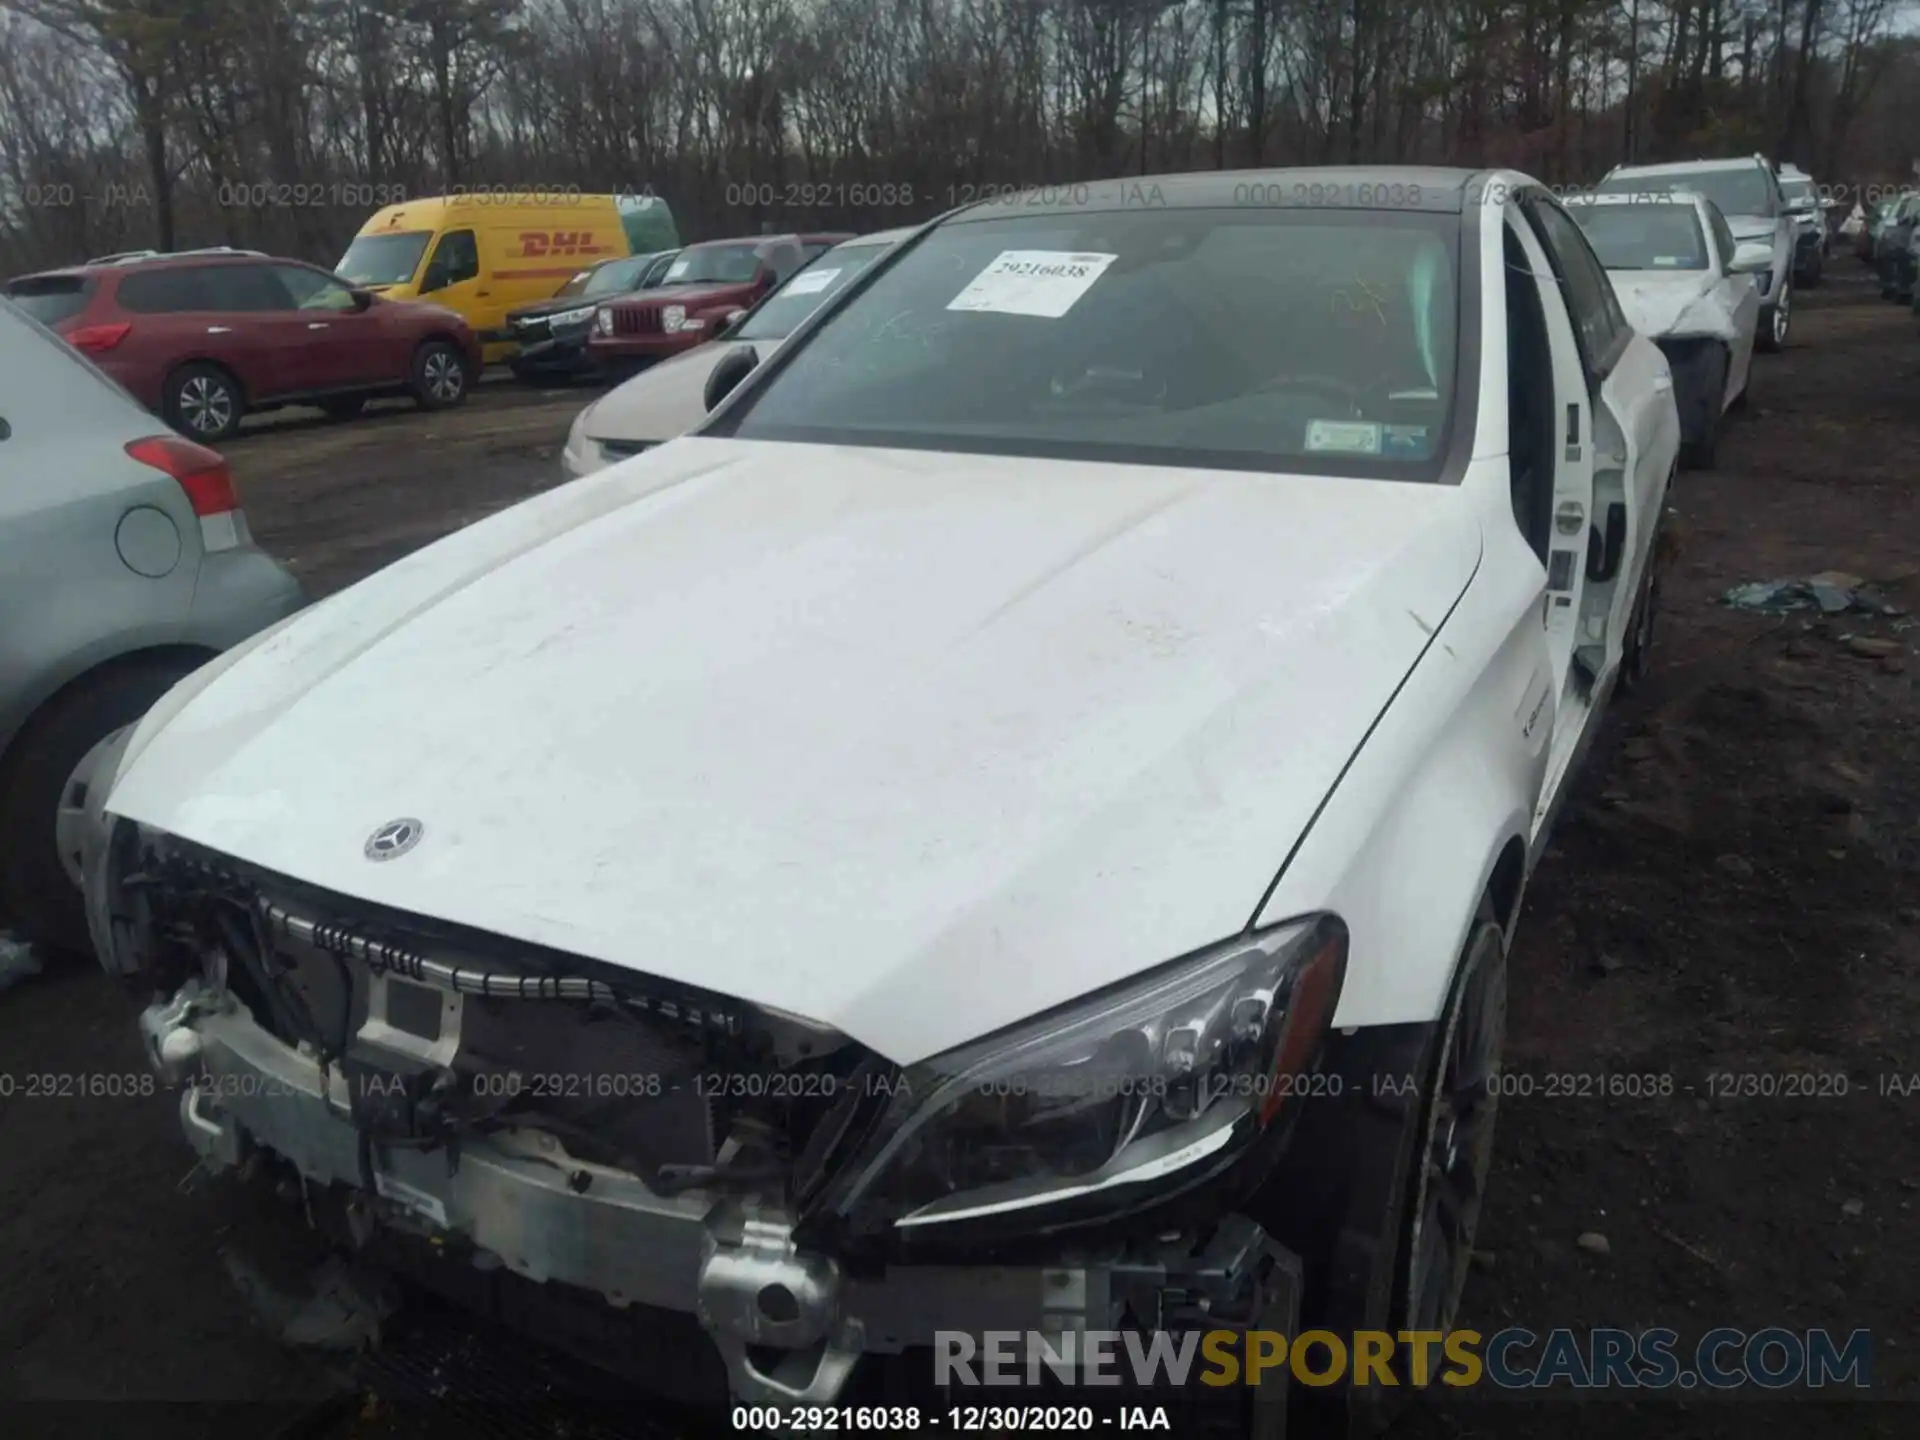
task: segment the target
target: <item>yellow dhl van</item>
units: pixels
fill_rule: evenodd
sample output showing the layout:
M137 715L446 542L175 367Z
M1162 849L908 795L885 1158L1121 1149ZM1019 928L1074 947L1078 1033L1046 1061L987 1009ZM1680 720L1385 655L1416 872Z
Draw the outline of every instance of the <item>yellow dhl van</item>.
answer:
M548 298L580 270L605 259L679 246L670 211L658 197L479 191L469 194L415 199L381 209L366 222L334 269L353 284L396 299L426 299L462 313L482 341L488 363L506 358L514 347L504 339L504 319L510 310Z

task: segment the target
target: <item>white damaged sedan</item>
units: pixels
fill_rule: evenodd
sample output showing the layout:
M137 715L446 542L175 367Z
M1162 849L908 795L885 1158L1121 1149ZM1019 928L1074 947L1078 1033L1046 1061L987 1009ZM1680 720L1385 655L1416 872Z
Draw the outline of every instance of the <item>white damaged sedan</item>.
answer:
M1205 174L1103 183L952 212L879 259L758 366L729 360L717 408L694 433L485 520L411 556L198 672L160 703L124 746L87 860L90 918L105 965L153 998L141 1021L154 1065L185 1086L181 1124L205 1163L285 1176L308 1218L428 1284L483 1273L501 1315L685 1399L827 1405L883 1374L917 1374L952 1334L1256 1328L1443 1330L1454 1316L1487 1177L1505 1022L1506 954L1528 872L1611 691L1644 665L1656 597L1651 556L1679 439L1667 362L1627 324L1582 233L1544 188L1516 174L1411 169ZM1242 1387L1206 1397L1275 1434L1274 1393Z
M1659 345L1672 367L1682 431L1682 459L1690 468L1713 468L1725 413L1746 403L1761 303L1755 277L1769 263L1764 256L1739 264L1736 243L1727 221L1709 198L1687 192L1575 196L1566 201L1610 276L1623 310L1636 329Z

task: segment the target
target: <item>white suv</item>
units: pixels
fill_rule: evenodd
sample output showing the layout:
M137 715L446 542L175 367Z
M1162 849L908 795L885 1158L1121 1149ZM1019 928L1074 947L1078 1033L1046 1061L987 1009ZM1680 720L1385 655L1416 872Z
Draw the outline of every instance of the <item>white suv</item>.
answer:
M1796 227L1772 165L1761 155L1746 158L1686 161L1655 165L1614 167L1599 184L1598 193L1644 193L1656 191L1691 191L1707 196L1725 216L1737 245L1735 268L1753 270L1761 307L1757 337L1758 348L1771 352L1783 348L1790 330Z

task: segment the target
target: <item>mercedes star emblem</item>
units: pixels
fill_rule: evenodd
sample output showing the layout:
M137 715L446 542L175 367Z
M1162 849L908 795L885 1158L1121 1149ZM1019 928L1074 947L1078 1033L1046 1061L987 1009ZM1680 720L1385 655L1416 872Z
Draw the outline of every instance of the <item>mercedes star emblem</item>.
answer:
M424 832L423 822L414 818L404 817L387 822L374 831L363 846L366 858L375 861L386 861L399 857L414 848Z

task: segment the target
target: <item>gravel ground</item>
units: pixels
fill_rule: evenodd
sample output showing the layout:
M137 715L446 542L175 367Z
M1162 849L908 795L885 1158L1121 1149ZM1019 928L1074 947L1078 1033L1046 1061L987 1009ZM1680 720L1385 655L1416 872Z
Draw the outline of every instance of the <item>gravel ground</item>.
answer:
M1530 891L1514 960L1508 1099L1503 1101L1493 1191L1461 1323L1482 1329L1667 1325L1688 1336L1717 1325L1872 1331L1874 1399L1845 1404L1557 1395L1539 1403L1445 1391L1421 1402L1394 1430L1402 1437L1748 1436L1771 1423L1798 1437L1920 1434L1913 1295L1920 1292L1920 1024L1920 897L1915 888L1920 749L1909 631L1886 619L1780 620L1725 609L1717 597L1736 582L1837 569L1881 581L1897 603L1920 609L1920 321L1882 302L1851 262L1837 262L1827 287L1805 296L1788 352L1756 359L1751 406L1724 441L1717 473L1682 475L1673 500L1681 533L1650 684L1616 709ZM27 1098L19 1081L37 1073L145 1074L131 1028L133 1003L87 967L58 965L0 998L0 1068L17 1082L1 1103L0 1421L11 1434L248 1437L270 1434L339 1388L330 1367L276 1343L232 1281L221 1257L261 1224L219 1188L193 1183L167 1095ZM256 535L323 595L428 541L558 480L558 447L584 392L539 393L488 385L465 410L431 417L385 406L348 425L272 417L230 447ZM336 1434L416 1436L419 1429L376 1408L326 1417Z

